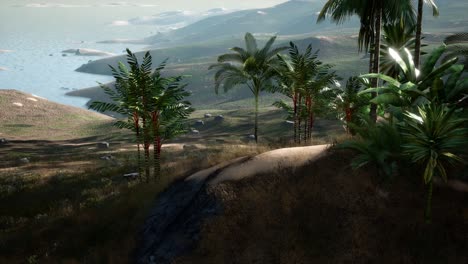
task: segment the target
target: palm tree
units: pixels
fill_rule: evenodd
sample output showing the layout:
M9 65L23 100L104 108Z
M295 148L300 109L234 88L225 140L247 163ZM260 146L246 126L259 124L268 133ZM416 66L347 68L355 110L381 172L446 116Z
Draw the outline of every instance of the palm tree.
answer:
M318 51L312 54L312 46L308 44L308 46L303 54L301 54L297 46L292 42L290 42L289 53L290 60L287 60L284 56L278 55L279 60L278 67L276 67L278 82L280 86L279 91L293 100L293 107L292 111L294 126L294 143L300 143L301 141L300 124L303 102L302 102L306 84L317 71L318 63L317 59L318 55ZM274 103L275 106L288 110L289 108L286 103L279 101Z
M433 12L433 16L438 16L439 14L438 8L434 1L432 0L418 0L417 20L416 29L416 36L415 51L415 62L416 68L419 68L420 64L421 49L422 31L422 27L423 9L424 3L429 4L432 8Z
M312 130L315 120L315 113L331 107L331 100L336 96L333 89L329 88L336 85L338 77L335 72L330 71L333 66L328 64L322 64L322 62L318 61L316 70L304 87L303 94L305 106L306 118L304 124L304 140L310 140L312 135Z
M445 105L431 104L422 106L418 109L419 115L409 112L405 112L406 118L404 123L401 127L403 140L403 153L410 158L412 162L422 164L424 168L423 178L426 185L428 185L427 200L425 215L426 222L430 224L431 218L431 210L433 186L433 180L435 173L447 181L446 166L452 164L459 162L464 163L465 161L459 156L467 147L468 130L465 125L466 119L459 118L455 114L455 108L448 109Z
M337 94L334 103L334 107L337 111L338 116L344 123L347 134L348 133L354 134L354 130L351 128L351 124L357 122L357 118L359 114L363 114L362 109L369 103L369 99L364 96L358 94L361 90L362 84L358 77L350 77L347 81L345 87L336 89Z
M216 69L215 78L215 92L218 93L219 88L222 84L225 92L239 85L246 85L250 90L254 96L255 102L255 120L254 131L255 141L258 142L258 104L260 92L272 86L272 80L275 74L272 65L277 64L279 60L276 55L288 47L280 47L272 49L276 36L270 38L262 49L257 48L257 41L251 33L245 33L245 39L246 49L238 47L231 48L234 53L220 55L216 64L210 66L209 69Z
M335 73L329 71L333 66L322 63L318 58L318 51L313 52L312 45L308 45L303 54L300 52L298 47L292 42L290 42L289 53L289 60L278 54L279 62L276 68L279 87L279 91L288 97L292 99L293 107L292 109L285 103L281 101L275 102L274 105L292 112L294 124L294 139L295 143L300 143L301 139L300 127L301 121L304 121L304 135L303 139L306 140L310 138L314 121L314 113L317 108L323 108L322 99L325 94L324 88L335 84L337 77Z
M152 57L148 51L144 56L142 65L140 65L135 54L127 49L127 62L131 69L128 69L124 64L120 63L118 69L111 67L114 76L116 80L115 90L102 84L101 86L115 103L109 103L96 101L91 103L90 108L100 112L116 112L127 117L127 121L117 121L116 125L121 128L133 129L136 133L138 153L139 176L141 171L140 146L141 141L143 141L146 180L149 181L150 175L150 146L152 142L154 146L153 160L154 164L154 177L158 178L160 174L160 159L162 142L186 131L182 123L192 111L189 102L182 100L190 94L184 90L185 86L180 84L182 76L170 77L162 77L161 72L165 66L165 61L157 68L153 72L152 67Z
M380 68L381 68L380 72L394 78L397 78L400 72L399 66L388 52L389 48L391 48L401 53L406 48L414 53L416 39L414 38L415 26L408 26L403 23L399 21L394 23L383 25L383 36L380 53L381 57Z
M358 40L358 47L361 52L363 48L367 51L373 46L373 51L371 54L369 64L369 73L380 73L380 54L381 32L382 24L392 23L399 20L408 25L413 25L415 22L415 15L411 0L388 0L384 1L376 0L327 0L318 17L318 22L323 21L329 14L337 24L343 23L345 19L355 15L359 16L361 24ZM377 117L377 105L371 103L371 108L370 113L371 119L375 121ZM372 83L374 87L378 85L378 79L373 79Z
M456 104L460 99L460 95L468 90L468 82L462 78L463 65L457 65L457 58L453 58L445 62L438 64L446 49L446 45L442 45L430 53L424 64L420 70L416 68L411 53L405 48L401 54L393 49L389 48L389 53L400 69L400 75L398 79L393 78L384 74L368 74L360 76L360 78L380 78L386 82L385 87L375 87L364 90L359 94L370 93L376 93L379 95L371 100L374 103L387 106L386 110L395 115L398 119L402 118L403 111L408 110L425 103L431 102Z
M114 89L102 84L100 86L113 102L103 102L95 101L90 104L89 108L101 112L114 112L126 117L127 117L127 121L118 120L114 125L120 128L126 128L134 131L136 138L138 153L137 152L138 164L138 172L141 176L141 167L142 169L140 148L141 140L141 131L142 129L140 119L141 119L140 110L142 107L139 97L141 90L137 84L134 77L138 72L130 72L125 65L120 62L118 68L110 66L113 76L115 79ZM133 60L134 55L127 49L127 60L129 61Z
M186 133L186 129L182 124L183 120L187 119L190 114L193 110L190 106L190 102L183 100L191 94L185 90L186 85L181 85L182 76L168 77L162 77L161 72L166 67L166 60L153 72L151 79L151 83L148 96L149 100L149 113L151 121L154 151L153 153L154 171L153 175L155 179L159 179L161 167L160 165L161 153L161 149L163 142L181 134Z

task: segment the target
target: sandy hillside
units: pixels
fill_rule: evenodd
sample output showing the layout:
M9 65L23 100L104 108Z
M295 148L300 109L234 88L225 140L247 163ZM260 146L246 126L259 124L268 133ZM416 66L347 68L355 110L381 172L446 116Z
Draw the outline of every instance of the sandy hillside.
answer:
M100 133L102 134L112 121L112 118L101 114L83 109L51 102L46 99L33 95L14 90L0 90L0 138L15 139L41 139L48 140L69 139L79 137L93 136Z

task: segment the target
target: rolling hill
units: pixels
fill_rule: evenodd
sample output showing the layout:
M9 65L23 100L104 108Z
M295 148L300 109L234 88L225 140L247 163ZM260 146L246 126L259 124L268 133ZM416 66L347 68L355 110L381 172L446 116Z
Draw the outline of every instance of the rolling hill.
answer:
M323 1L313 0L308 1L292 0L270 8L237 11L222 15L209 17L182 28L155 35L144 40L150 46L146 49L150 51L153 57L153 65L157 65L166 58L170 58L167 74L181 74L191 76L187 81L193 94L190 98L196 107L204 107L208 104L216 105L246 98L250 95L241 89L226 95L214 96L212 73L207 70L209 65L215 62L218 55L228 52L229 48L235 46L243 46L243 35L247 32L253 32L261 45L272 35L278 35L277 46L287 45L292 39L301 49L311 43L314 49L320 49L319 58L325 62L336 65L335 69L339 75L345 79L349 76L361 74L367 70L367 59L357 52L356 37L358 30L358 20L354 17L342 25L337 26L328 21L316 25L317 13L323 5ZM468 21L463 14L463 0L451 1L443 0L438 2L441 15L437 18L432 17L428 9L424 19L425 42L429 44L436 44L441 43L444 37L450 33L462 31L468 29ZM86 73L110 75L111 71L108 65L116 66L119 61L125 62L125 56L121 55L90 62L79 67L77 71ZM98 86L69 93L69 95L86 97L94 100L104 98ZM136 56L142 57L144 52L138 52Z
M83 109L64 105L52 102L40 97L14 90L0 90L0 138L28 140L37 140L41 139L54 140L72 139L73 138L94 136L98 134L104 134L104 131L108 131L113 119L111 117Z

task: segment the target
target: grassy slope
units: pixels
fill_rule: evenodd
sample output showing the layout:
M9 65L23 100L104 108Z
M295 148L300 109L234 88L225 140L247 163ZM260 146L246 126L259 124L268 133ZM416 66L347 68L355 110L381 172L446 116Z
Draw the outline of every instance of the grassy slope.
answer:
M111 149L98 150L93 146L76 140L55 142L29 142L13 141L0 149L0 211L0 263L129 263L130 253L134 246L134 235L141 226L154 200L155 195L173 181L199 170L207 168L224 161L243 156L254 155L269 149L267 146L244 145L234 142L222 144L204 142L201 148L186 150L177 145L163 148L163 176L161 182L148 184L123 180L122 174L136 171L136 152L134 146L126 141L119 142L111 141ZM30 156L31 162L26 164L17 162L21 156L10 155L11 151ZM114 157L111 161L102 160L98 158L109 153Z
M425 204L425 191L419 177L415 176L414 172L406 170L389 185L385 187L388 197L383 196L383 191L376 188L375 171L371 168L358 171L352 171L348 164L354 153L339 151L322 158L296 171L278 170L277 175L263 175L242 181L224 184L217 195L225 202L225 209L223 214L205 223L198 248L194 252L174 262L178 264L253 263L444 263L468 263L468 196L464 193L459 193L447 188L435 187L433 202L433 222L429 226L423 222L423 212Z
M107 134L113 118L93 112L82 109L59 104L21 92L13 90L0 90L0 137L4 137L10 139L46 139L55 140L94 136L98 134ZM21 106L15 105L15 103L23 105Z

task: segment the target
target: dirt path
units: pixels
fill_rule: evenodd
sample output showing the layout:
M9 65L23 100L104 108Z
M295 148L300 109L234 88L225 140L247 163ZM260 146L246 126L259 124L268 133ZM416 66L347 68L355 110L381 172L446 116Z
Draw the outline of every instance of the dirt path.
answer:
M135 258L137 263L171 263L174 258L191 250L199 239L200 228L204 220L222 212L222 203L215 197L214 193L222 182L237 180L274 171L280 168L294 168L305 164L319 157L325 153L326 145L281 149L267 152L252 158L248 157L239 158L196 173L183 180L176 183L158 197L155 205L139 235L138 245L135 251Z

